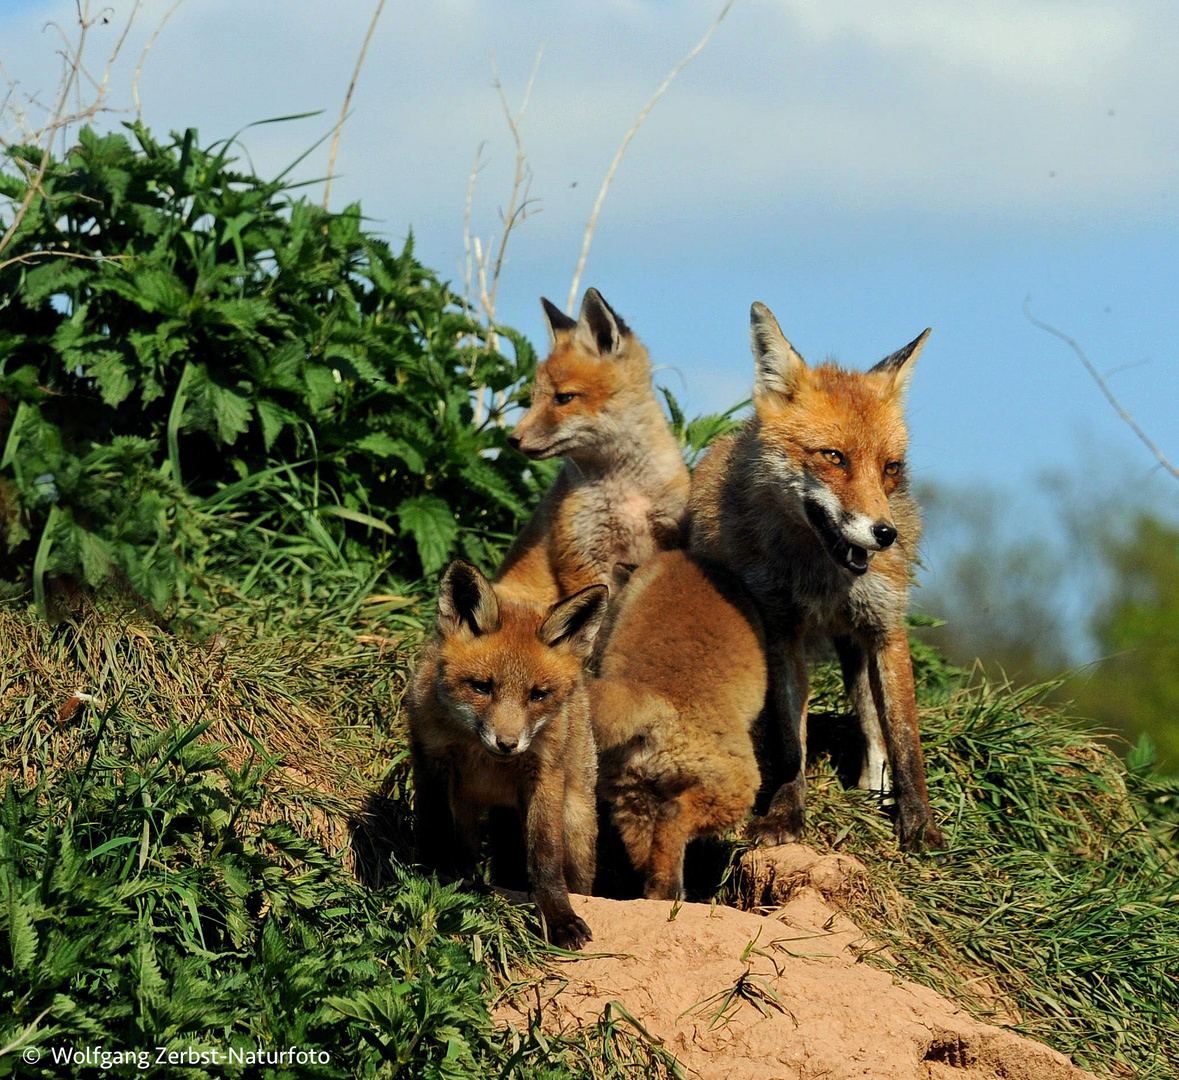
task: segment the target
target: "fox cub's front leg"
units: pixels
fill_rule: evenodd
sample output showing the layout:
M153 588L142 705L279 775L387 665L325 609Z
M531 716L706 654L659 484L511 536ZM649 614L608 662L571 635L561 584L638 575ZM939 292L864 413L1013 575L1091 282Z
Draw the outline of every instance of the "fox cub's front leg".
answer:
M543 772L521 811L525 826L528 876L534 899L544 918L549 939L554 945L574 950L579 949L592 938L589 926L573 912L566 885L565 860L564 771L551 767Z

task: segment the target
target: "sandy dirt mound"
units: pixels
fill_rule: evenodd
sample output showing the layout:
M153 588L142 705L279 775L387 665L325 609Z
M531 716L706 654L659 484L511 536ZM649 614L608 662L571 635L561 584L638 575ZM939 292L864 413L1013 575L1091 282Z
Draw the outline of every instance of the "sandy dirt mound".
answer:
M553 1030L598 1019L609 1001L619 1001L695 1077L710 1080L1091 1080L1092 1076L1046 1046L976 1020L934 992L857 962L851 946L872 944L826 897L853 889L863 866L842 856L819 856L798 844L767 856L784 867L778 885L789 898L770 916L717 906L574 896L574 908L593 928L592 951L613 954L560 963L560 980L552 980L541 993L544 1023ZM761 868L745 868L765 888L775 888L763 854ZM505 1011L500 1021L523 1026L524 1014Z

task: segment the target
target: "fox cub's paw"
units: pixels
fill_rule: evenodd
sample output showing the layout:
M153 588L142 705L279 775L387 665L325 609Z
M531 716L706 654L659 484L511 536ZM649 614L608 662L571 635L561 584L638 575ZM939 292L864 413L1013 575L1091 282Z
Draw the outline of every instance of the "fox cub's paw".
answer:
M549 940L554 946L570 950L579 950L592 939L592 934L587 923L571 911L560 913L546 918Z

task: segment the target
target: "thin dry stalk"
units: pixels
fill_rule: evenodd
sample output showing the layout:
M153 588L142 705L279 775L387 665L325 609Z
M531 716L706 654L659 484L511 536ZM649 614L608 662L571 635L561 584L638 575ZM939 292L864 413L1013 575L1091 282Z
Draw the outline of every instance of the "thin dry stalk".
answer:
M471 312L471 296L472 276L474 272L472 249L471 223L473 198L477 178L483 167L482 158L485 143L479 143L467 185L464 204L463 229L464 273L464 289L462 300L464 314L469 316Z
M76 8L80 28L76 45L71 51L68 40L65 55L66 70L46 126L38 135L37 141L41 159L29 182L25 196L17 208L9 225L0 239L0 255L8 247L34 199L41 188L50 160L50 151L57 134L65 122L65 111L78 77L87 38L92 22L89 16L89 3L84 4L79 0Z
M42 190L54 141L76 123L89 122L103 108L112 71L139 11L142 0L136 1L111 52L100 80L95 80L84 67L84 54L90 29L96 22L109 23L109 9L92 16L89 1L76 0L75 8L79 26L76 42L72 42L61 27L53 24L64 40L63 54L65 71L46 124L36 131L30 130L27 110L14 110L11 105L16 96L13 82L9 79L9 90L2 111L12 114L26 142L38 146L40 161L36 170L30 169L25 161L17 160L17 165L24 170L28 188L0 242L0 254L8 247L33 201ZM0 269L18 263L26 263L53 256L89 259L94 257L63 250L50 249L0 261ZM81 100L81 83L83 76L94 89L94 98L87 104ZM66 108L72 94L78 97L74 112L67 113Z
M111 73L115 63L122 50L130 30L142 5L142 0L136 0L134 5L123 28L122 33L117 41L107 62L102 79L97 89L97 99L99 103L105 96Z
M1120 402L1110 389L1106 381L1095 368L1077 342L1071 337L1053 326L1039 320L1030 313L1030 303L1025 299L1024 308L1025 316L1033 325L1058 338L1064 342L1071 348L1119 416L1129 427L1155 458L1159 464L1177 480L1179 480L1179 472Z
M519 109L513 118L493 57L492 66L495 86L514 141L516 156L514 180L508 210L503 217L504 225L492 274L491 297L493 311L509 237L516 224L528 217L530 176L520 131L522 122L531 96L543 51L543 46L537 53Z
M330 153L324 193L323 207L326 211L329 207L330 196L340 135L347 116L353 94L356 87L364 60L385 4L385 0L379 0L359 54L334 133Z
M148 56L165 25L184 0L175 0L172 5L160 20L141 53L133 75L132 84L132 93L137 122L142 120L142 112L138 89L141 73Z
M464 309L470 311L473 275L478 287L478 304L487 333L485 338L487 350L498 349L498 336L494 330L498 287L512 230L532 213L533 201L529 196L531 178L521 133L522 122L529 103L544 48L537 53L519 108L513 114L493 58L491 62L494 85L512 136L516 153L515 172L507 211L501 211L503 227L498 243L493 239L484 246L480 239L472 236L470 224L474 189L477 176L482 168L482 143L469 178L465 201L463 242L465 258L465 276ZM483 423L487 415L486 387L476 389L474 421L477 426ZM498 416L507 405L508 391L500 391L495 398L492 415Z
M0 261L0 271L12 265L36 265L43 260L49 258L64 258L82 261L103 261L116 262L129 260L132 256L122 255L95 255L77 252L62 248L46 248L28 252Z
M591 213L584 236L581 250L567 299L566 312L571 314L600 212L611 183L630 142L652 109L686 65L703 50L732 6L734 0L727 0L722 9L699 42L671 71L640 112L624 137L606 174Z

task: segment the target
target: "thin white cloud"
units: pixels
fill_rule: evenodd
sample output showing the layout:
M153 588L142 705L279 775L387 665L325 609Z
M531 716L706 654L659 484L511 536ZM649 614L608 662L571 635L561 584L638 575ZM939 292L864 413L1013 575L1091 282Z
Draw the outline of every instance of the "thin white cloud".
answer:
M871 0L777 0L810 39L820 45L852 41L861 42L880 53L901 56L932 67L952 78L961 75L982 75L994 83L1018 87L1075 91L1099 78L1101 72L1124 63L1145 22L1138 6L1097 1L1061 3L1050 0L988 0L984 3L949 3L944 0L911 0L905 3L882 4Z
M633 141L606 208L614 224L642 224L659 216L706 223L716 208L745 208L762 216L820 204L861 214L917 205L939 216L1001 214L1035 221L1047 213L1107 220L1128 214L1172 216L1169 195L1179 180L1179 119L1168 105L1179 96L1179 75L1169 51L1179 16L1163 3L1126 5L1118 1L987 0L966 5L927 0L885 5L864 0L739 0L707 51L685 70ZM518 0L454 0L435 4L389 5L370 51L340 149L337 199L357 199L393 225L458 230L465 184L478 144L487 141L475 208L489 232L510 180L515 152L490 80L492 52L513 103L519 98L538 48L546 47L523 133L543 217L534 225L543 233L579 230L619 140L653 89L714 18L720 1L519 4ZM157 131L196 124L207 141L269 116L321 108L318 120L254 129L245 139L261 172L281 169L333 124L372 11L371 4L284 0L283 4L184 0L152 50L140 81L146 119ZM0 19L0 54L27 89L56 75L52 37L37 30L54 13L67 25L73 5L45 2ZM131 67L167 0L148 0L114 81L127 105ZM305 177L324 171L326 146L303 167Z

